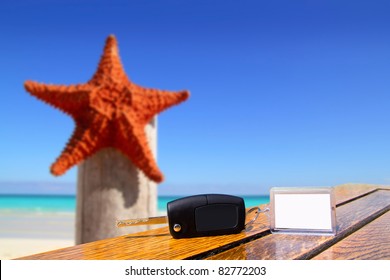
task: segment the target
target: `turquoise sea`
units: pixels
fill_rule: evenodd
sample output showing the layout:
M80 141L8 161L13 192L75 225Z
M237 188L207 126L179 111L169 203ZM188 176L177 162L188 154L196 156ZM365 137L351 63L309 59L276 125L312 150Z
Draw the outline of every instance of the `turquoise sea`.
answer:
M0 213L13 212L39 212L43 213L48 212L69 212L74 213L76 208L76 197L71 195L0 195ZM242 196L244 199L246 207L249 207L257 205L269 203L269 196ZM158 212L165 212L167 203L181 197L179 196L158 196Z

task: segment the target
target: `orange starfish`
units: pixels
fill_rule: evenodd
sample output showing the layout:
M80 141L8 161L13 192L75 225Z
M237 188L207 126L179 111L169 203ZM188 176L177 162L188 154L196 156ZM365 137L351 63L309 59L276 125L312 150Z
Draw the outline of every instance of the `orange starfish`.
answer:
M110 35L107 39L103 54L99 63L98 68L91 80L84 84L66 86L62 85L48 85L27 80L24 85L26 90L36 97L61 110L68 114L74 119L76 126L75 131L61 154L51 167L51 174L56 175L62 175L70 168L105 147L113 147L123 152L147 177L156 182L163 181L163 175L159 169L149 147L144 128L155 115L170 107L186 100L189 96L188 91L173 92L144 88L132 83L127 77L120 60L118 52L117 42L114 36Z

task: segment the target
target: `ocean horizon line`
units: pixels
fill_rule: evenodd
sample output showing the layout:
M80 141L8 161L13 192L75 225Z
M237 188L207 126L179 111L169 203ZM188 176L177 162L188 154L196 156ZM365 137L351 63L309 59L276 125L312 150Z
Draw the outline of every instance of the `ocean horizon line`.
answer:
M268 195L270 188L260 184L261 185L250 183L231 183L227 184L209 183L192 183L188 184L184 183L163 183L157 187L158 196L186 196L200 194L212 193L236 195L246 196L251 195ZM77 183L73 182L25 181L8 181L0 180L0 195L15 195L19 194L24 195L77 195Z
M37 213L44 213L53 212L57 213L64 212L75 212L77 204L77 195L55 195L51 194L47 195L37 194L29 195L31 194L0 194L0 213L23 212L27 212L31 211ZM257 205L264 204L269 202L269 196L265 195L242 195L246 206L249 207ZM179 195L157 195L157 209L160 211L165 211L167 203L184 196Z

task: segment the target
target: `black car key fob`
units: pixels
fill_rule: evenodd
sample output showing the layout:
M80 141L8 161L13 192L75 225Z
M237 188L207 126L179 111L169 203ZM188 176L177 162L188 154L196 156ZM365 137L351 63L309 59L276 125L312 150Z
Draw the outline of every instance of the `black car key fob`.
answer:
M241 197L219 194L205 194L186 197L169 202L167 206L169 229L172 237L177 239L182 238L186 238L217 235L232 234L241 232L245 227L245 219L246 213L244 201Z

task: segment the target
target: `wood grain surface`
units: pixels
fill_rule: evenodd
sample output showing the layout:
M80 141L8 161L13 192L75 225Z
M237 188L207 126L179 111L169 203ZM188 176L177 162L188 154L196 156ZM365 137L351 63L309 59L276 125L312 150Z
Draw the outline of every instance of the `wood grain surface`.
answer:
M309 259L340 240L385 212L390 209L390 191L379 190L346 204L342 205L336 209L337 223L337 236L331 236L302 235L296 234L271 234L211 256L207 259L266 259L270 260L279 259Z
M130 227L118 229L114 227L112 221L129 217L147 217L156 215L157 201L157 194L156 183L150 180L122 153L116 149L112 148L106 148L99 151L83 162L78 167L76 221L76 244L80 244L137 232L138 229ZM150 128L150 123L146 128L146 134L151 143L154 143L156 131ZM144 226L139 229L146 230L151 229L151 226Z
M185 239L173 239L170 235L167 227L93 242L53 251L25 257L20 259L108 259L112 260L129 259L201 259L205 258L212 259L301 259L310 258L318 254L379 216L390 208L390 190L379 190L373 185L362 185L355 189L348 184L335 188L336 201L340 204L336 211L338 226L338 233L336 237L326 236L313 236L270 234L268 218L265 214L261 214L255 223L239 234Z
M93 242L53 251L20 258L21 259L107 259L113 260L130 259L175 259L200 258L209 252L221 250L235 246L241 242L245 242L262 234L269 229L265 226L268 222L266 215L261 214L255 223L250 227L238 234L196 238L182 239L173 239L170 234L167 227L103 240ZM251 216L247 216L247 221L251 220Z
M366 184L343 184L335 187L334 190L336 200L336 204L339 205L347 202L351 200L356 199L369 193L381 188L382 186L378 185Z
M370 260L390 260L390 212L387 212L366 226L355 232L320 254L313 259L321 260L349 259Z

